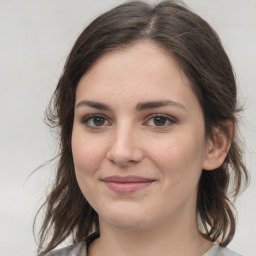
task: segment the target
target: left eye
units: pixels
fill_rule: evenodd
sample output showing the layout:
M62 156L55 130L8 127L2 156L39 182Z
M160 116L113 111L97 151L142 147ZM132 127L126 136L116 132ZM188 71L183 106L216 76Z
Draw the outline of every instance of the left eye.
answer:
M167 116L160 115L156 115L152 117L148 120L147 125L151 126L160 127L165 127L170 125L174 123L174 120L171 118Z

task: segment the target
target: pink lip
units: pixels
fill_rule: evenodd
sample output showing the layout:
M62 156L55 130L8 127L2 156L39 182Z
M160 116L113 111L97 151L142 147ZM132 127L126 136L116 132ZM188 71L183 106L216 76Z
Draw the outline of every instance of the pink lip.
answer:
M136 176L124 176L126 177L118 176L110 176L108 177L102 179L102 180L106 185L108 188L116 192L121 193L132 193L136 191L146 187L153 183L155 180L147 178Z

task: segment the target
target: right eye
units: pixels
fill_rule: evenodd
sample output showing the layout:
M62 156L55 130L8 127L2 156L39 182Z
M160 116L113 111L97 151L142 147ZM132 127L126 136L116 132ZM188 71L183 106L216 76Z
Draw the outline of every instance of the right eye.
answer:
M104 116L98 115L88 115L90 116L86 116L82 121L82 123L86 125L88 127L93 129L97 128L95 129L105 126L109 126L110 124L110 123Z

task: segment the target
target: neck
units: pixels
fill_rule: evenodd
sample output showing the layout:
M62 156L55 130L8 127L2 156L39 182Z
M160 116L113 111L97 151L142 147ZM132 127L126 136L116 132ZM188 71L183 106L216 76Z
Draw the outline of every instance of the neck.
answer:
M186 220L183 218L177 218L172 222L164 220L156 227L143 230L139 230L133 229L134 230L121 229L114 226L110 226L103 222L100 222L100 238L94 241L92 245L89 249L89 256L143 256L150 255L173 256L171 255L180 256L198 256L202 255L209 250L212 245L212 243L203 238L198 230L197 225L196 216L192 222L191 217Z

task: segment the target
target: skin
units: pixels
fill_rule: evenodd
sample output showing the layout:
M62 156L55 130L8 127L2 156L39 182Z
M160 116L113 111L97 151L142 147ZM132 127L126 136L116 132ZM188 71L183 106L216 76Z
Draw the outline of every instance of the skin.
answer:
M100 57L88 72L79 81L76 93L76 102L72 138L72 149L76 175L78 183L84 196L99 215L101 237L93 242L89 249L89 255L116 255L121 256L130 255L183 255L198 256L208 251L212 244L201 236L197 227L196 210L197 187L202 169L212 169L222 163L225 157L222 149L228 145L219 138L217 145L205 137L203 113L199 103L191 88L189 81L174 59L164 50L153 44L146 42L139 42L128 47L110 52ZM120 193L110 189L103 180L111 175L125 176L134 175L153 180L150 184L143 188L129 193ZM164 106L158 106L141 109L137 108L146 102L160 102ZM102 104L106 105L108 109L102 109ZM167 100L173 103L165 104Z

